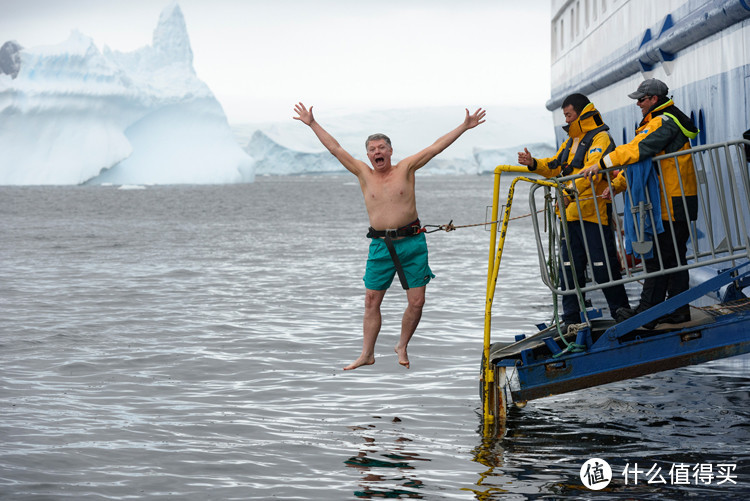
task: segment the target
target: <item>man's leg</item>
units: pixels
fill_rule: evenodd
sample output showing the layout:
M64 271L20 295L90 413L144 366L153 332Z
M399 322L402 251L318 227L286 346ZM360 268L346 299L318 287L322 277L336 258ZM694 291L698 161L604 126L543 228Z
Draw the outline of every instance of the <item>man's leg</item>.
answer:
M381 316L380 307L384 297L386 290L376 290L366 289L365 302L365 308L363 322L363 347L362 352L359 358L351 364L345 367L344 370L351 370L364 365L371 365L375 363L374 352L374 348L381 326Z
M592 267L595 281L600 284L610 282L610 272L612 281L621 279L620 266L615 254L613 234L609 228L603 227L604 242L597 224L585 222L587 240L592 261ZM616 311L621 308L630 308L625 287L621 284L614 286L602 288L607 301L611 317L615 318ZM607 259L611 260L607 268Z
M690 237L689 224L684 221L674 221L674 234L677 245L677 253L675 257L675 266L686 265L687 243ZM689 289L689 282L690 276L687 270L670 273L667 289L667 298L673 297ZM684 305L677 309L673 314L682 321L688 321L690 317L690 305Z
M585 286L585 271L587 260L582 238L582 232L579 221L570 221L568 225L570 244L572 255L569 255L567 246L564 239L562 241L562 271L560 280L561 290L568 290L575 289L574 275L571 267L575 267L575 277L580 288ZM562 296L563 313L562 318L564 324L576 324L580 323L580 306L577 294Z
M647 272L652 273L658 272L662 270L662 263L664 271L675 266L675 261L674 245L672 241L672 233L668 221L663 221L664 231L656 235L654 248L652 257L645 260L645 268ZM640 298L640 302L635 311L639 313L648 309L664 301L667 293L667 288L669 281L668 276L659 276L645 278Z
M402 319L401 334L399 342L395 348L395 351L398 355L399 363L407 368L410 367L407 351L407 346L415 331L418 325L422 315L422 311L425 300L425 286L421 287L406 289L408 304Z

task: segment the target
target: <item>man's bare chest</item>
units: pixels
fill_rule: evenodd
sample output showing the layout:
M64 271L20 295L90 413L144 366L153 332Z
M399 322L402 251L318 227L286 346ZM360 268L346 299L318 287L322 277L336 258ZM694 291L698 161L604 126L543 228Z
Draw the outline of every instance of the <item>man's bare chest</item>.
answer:
M413 187L407 181L401 181L399 182L377 183L370 184L367 191L370 199L384 201L391 201L411 197L413 192Z

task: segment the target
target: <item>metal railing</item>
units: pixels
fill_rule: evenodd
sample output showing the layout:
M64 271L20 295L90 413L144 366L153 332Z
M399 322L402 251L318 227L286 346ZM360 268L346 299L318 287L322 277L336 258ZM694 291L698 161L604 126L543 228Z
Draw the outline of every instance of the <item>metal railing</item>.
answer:
M625 191L605 201L612 220L607 225L599 210L593 210L600 242L590 242L591 233L582 231L587 275L594 278L591 248L593 244L605 245L607 239L616 239L618 256L603 253L609 280L584 284L568 283L567 273L558 273L563 247L569 240L572 225L584 226L582 218L567 220L564 200L569 197L563 189L574 183L579 189L588 188L589 198L574 197L578 215L585 213L584 203L589 202L595 206L603 201L601 192L597 194L593 181L579 175L556 178L557 186L533 183L530 188L529 202L537 245L542 281L555 293L561 295L577 294L684 270L730 262L732 266L737 262L750 259L750 174L744 148L750 141L740 140L698 147L653 158L653 165L656 171L660 200L652 200L648 192L638 201L630 184L626 184ZM676 168L680 194L672 197L673 204L663 204L661 199L668 198L664 175L665 165L688 153L692 156L696 177L697 219L688 223L689 235L686 262L673 267L665 267L659 241L654 232L647 234L646 227L656 228L659 221L671 230L671 244L677 252L672 212L690 213L689 202L684 189L689 180L683 180ZM608 190L614 194L617 175L623 176L630 166L602 170ZM557 213L559 224L547 229L551 234L543 238L544 224L539 221L553 210ZM649 272L640 264L649 253L658 258L659 268ZM630 259L626 258L626 228L631 236L628 247L632 250ZM629 227L625 227L624 216L626 210L633 214ZM621 278L616 278L613 270L619 265ZM660 216L658 209L663 205L667 211ZM539 200L543 200L545 210L539 210ZM541 188L544 197L537 193Z

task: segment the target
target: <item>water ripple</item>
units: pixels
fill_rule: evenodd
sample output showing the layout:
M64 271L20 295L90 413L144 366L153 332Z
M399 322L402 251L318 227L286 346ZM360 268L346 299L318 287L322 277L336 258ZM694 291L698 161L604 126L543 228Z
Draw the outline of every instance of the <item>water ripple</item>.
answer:
M491 440L481 437L477 379L482 339L488 234L481 227L428 235L431 265L438 277L429 287L423 319L410 347L411 371L399 366L394 349L406 300L397 286L386 295L376 364L350 372L341 371L361 350L366 215L360 192L349 177L325 176L308 178L262 178L252 185L151 187L132 191L106 187L0 187L0 213L4 214L0 275L0 498L19 499L245 499L546 499L594 497L582 489L577 469L590 457L609 458L621 468L626 462L737 462L739 486L615 486L604 499L743 499L747 497L750 382L747 357L725 360L529 403L524 410L512 408L503 434ZM497 339L507 339L549 319L552 299L541 284L528 219L512 226L493 318ZM491 177L424 178L419 184L420 216L426 224L483 222Z

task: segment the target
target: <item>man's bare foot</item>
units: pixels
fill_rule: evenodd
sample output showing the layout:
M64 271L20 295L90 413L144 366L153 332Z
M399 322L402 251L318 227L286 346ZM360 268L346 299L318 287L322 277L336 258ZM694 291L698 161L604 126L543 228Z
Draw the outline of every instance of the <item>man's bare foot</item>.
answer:
M408 369L410 368L410 363L408 357L406 348L400 349L397 347L393 349L397 353L399 360L399 364L403 366Z
M364 365L371 365L375 363L374 357L366 357L360 356L356 361L346 367L342 370L352 370Z

